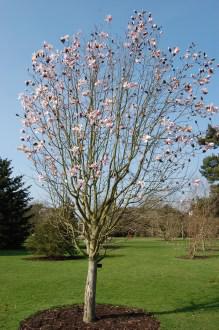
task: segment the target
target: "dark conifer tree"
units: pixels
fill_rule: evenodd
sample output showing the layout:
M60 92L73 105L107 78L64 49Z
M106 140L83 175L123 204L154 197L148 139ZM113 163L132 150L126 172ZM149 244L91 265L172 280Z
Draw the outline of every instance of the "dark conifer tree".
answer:
M211 209L212 215L219 217L219 154L217 153L218 154L213 154L203 159L203 163L200 171L203 176L207 179L210 185L210 191L209 198L211 199L212 207L212 211ZM203 146L207 145L211 142L213 144L213 148L216 149L219 147L219 128L217 127L213 127L209 124L205 136L200 138L199 140L199 144Z
M212 155L205 158L204 158L202 166L200 171L203 176L207 179L210 184L212 184L218 181L219 181L219 156L217 155Z
M30 225L29 224L29 219L31 216L29 201L31 200L29 190L30 187L24 187L23 176L19 176L13 177L12 175L13 169L9 160L0 158L0 249L13 249L20 248L26 237L27 237Z
M204 158L202 166L200 171L201 173L211 184L216 183L219 181L219 155L217 154L212 154L212 155L205 158ZM219 130L217 127L213 127L209 125L205 136L200 138L199 140L199 144L205 146L206 144L206 146L210 143L213 147L215 149L219 147Z
M202 145L206 145L208 143L212 143L214 144L214 148L217 148L219 145L219 129L218 127L214 127L210 125L208 125L208 128L206 132L206 135L200 138L199 139L199 144Z

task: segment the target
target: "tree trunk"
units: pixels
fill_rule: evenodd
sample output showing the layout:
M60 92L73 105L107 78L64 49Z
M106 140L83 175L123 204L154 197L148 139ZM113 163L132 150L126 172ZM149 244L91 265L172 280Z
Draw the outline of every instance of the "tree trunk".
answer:
M181 237L184 241L184 225L182 223L181 228Z
M202 251L205 252L206 251L205 240L206 239L202 238Z
M86 284L85 290L84 303L84 310L83 321L86 323L93 322L96 318L96 304L95 300L96 296L96 291L97 271L97 261L93 258L89 258L88 269Z

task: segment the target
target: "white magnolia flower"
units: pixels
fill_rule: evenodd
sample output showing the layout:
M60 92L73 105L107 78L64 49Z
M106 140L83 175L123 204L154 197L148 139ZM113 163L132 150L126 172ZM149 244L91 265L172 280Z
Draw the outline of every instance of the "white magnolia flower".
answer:
M140 180L137 182L137 186L138 184L142 189L146 186L145 185L144 181Z
M148 142L151 138L151 136L147 134L145 134L144 136L143 134L142 141L144 142Z
M78 153L79 149L79 147L75 145L71 148L71 151L74 156L75 155Z
M199 186L199 185L201 181L200 179L194 179L193 182L194 187L195 186Z

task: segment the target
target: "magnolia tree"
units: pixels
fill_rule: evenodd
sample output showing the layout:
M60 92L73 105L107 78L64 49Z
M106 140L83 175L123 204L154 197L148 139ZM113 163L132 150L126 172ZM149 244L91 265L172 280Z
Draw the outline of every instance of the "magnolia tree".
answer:
M89 262L84 301L84 322L90 322L95 319L95 300L97 268L101 247L114 228L127 207L145 204L151 199L161 199L173 192L178 191L187 174L187 165L195 154L197 133L198 134L197 118L216 112L218 108L211 104L205 104L205 97L208 92L207 87L214 72L214 59L210 59L205 53L198 51L193 43L184 53L176 46L165 51L161 50L159 43L161 30L154 22L150 12L135 12L128 24L123 40L115 40L106 30L97 29L86 38L78 34L73 36L65 35L60 40L63 45L61 50L55 50L51 44L44 42L43 47L33 54L31 76L26 82L26 90L20 97L24 112L22 119L23 126L21 139L23 143L19 148L32 161L42 183L49 191L52 199L57 206L73 205L76 222L84 225L71 228L76 239L78 229L82 227ZM109 14L105 20L107 25L111 23L112 18Z

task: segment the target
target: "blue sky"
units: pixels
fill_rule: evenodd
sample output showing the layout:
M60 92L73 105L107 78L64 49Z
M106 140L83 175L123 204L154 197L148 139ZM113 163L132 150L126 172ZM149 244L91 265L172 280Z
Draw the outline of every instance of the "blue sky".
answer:
M65 34L72 34L78 31L87 33L96 25L102 24L104 17L108 14L112 14L113 18L112 31L121 35L133 10L145 9L152 12L155 22L163 26L163 47L177 45L181 48L186 48L192 41L196 42L200 49L204 50L211 56L217 58L219 64L219 27L218 20L219 0L185 0L181 1L171 0L137 0L133 1L129 0L79 0L46 0L0 0L0 129L0 157L11 159L16 174L25 174L26 183L32 184L31 193L35 199L42 199L44 195L30 178L35 175L30 162L26 160L25 155L17 151L17 147L20 143L19 138L21 125L15 114L20 112L21 108L18 99L18 94L24 90L24 81L28 78L27 69L31 62L31 54L38 49L45 40L56 45L59 37ZM219 74L209 89L209 99L216 104L219 104Z

